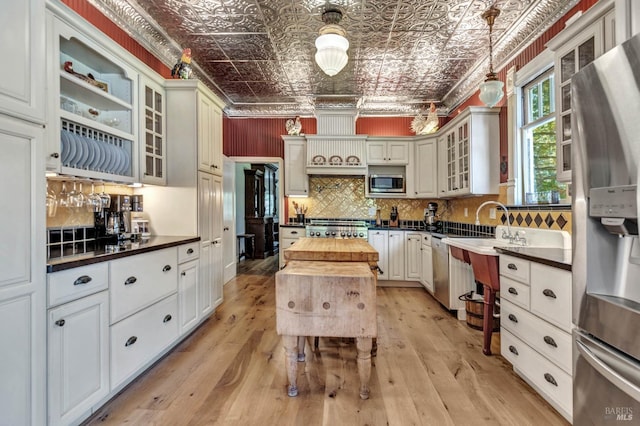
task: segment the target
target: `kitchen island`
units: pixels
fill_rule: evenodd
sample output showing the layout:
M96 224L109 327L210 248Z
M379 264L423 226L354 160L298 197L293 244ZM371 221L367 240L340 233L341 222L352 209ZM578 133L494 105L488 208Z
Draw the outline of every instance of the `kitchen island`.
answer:
M283 336L288 383L288 396L297 396L297 361L304 361L304 336L355 337L358 351L358 370L360 378L360 397L366 400L369 396L369 383L371 367L372 340L377 334L376 311L376 274L371 270L377 266L378 252L362 239L328 239L301 238L295 245L284 250L284 256L287 261L287 266L276 274L276 323L277 333Z

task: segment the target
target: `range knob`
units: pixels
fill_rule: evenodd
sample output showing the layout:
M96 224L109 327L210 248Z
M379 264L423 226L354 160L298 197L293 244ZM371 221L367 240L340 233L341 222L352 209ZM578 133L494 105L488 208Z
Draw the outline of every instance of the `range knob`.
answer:
M347 232L346 236L347 234L347 237L351 238L350 237L352 236L351 232Z
M336 236L336 232L334 231L332 231L331 234L331 236L335 237Z
M365 235L361 232L357 235L361 238L365 237L363 236Z
M345 232L341 232L340 235L341 237L345 237Z
M320 237L321 235L321 233L319 232L317 232L315 233L316 237Z
M327 238L330 234L330 232L329 231L325 231L325 236L327 236Z

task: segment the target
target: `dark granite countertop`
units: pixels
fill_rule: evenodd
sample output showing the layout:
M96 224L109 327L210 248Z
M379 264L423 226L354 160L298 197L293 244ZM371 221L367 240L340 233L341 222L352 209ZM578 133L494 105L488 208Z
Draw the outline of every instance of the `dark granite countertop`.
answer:
M47 273L59 271L91 264L130 256L199 241L201 237L179 236L154 236L138 241L124 241L117 244L96 242L95 250L77 254L47 259Z
M534 247L510 246L508 247L495 247L495 250L499 253L509 255L523 259L570 271L572 270L572 250L569 249Z
M280 224L279 227L283 227L300 228L305 228L305 224L299 223L290 223L286 224Z

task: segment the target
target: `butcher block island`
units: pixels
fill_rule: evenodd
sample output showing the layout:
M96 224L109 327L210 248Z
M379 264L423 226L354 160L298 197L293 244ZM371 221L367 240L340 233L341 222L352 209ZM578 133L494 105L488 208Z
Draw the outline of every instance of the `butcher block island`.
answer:
M291 247L284 250L284 257L287 261L286 267L276 273L276 323L277 333L283 336L288 383L288 396L297 396L297 363L304 360L304 336L350 337L356 338L358 371L360 379L360 397L366 400L369 396L369 383L371 368L372 343L377 334L376 309L376 274L371 270L377 267L378 253L365 240L349 239L324 239L302 238Z

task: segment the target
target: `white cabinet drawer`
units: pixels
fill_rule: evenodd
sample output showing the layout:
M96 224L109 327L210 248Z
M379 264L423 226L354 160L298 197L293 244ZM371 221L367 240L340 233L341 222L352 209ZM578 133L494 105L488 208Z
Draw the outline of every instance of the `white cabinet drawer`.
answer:
M116 324L111 326L111 390L113 390L125 381L134 373L156 356L178 337L178 308L177 295L173 295L143 310Z
M525 284L529 284L530 268L530 262L522 259L507 255L500 255L500 259L499 266L500 274L521 282Z
M110 319L112 324L161 299L177 291L177 249L176 247L161 250L128 257L110 262Z
M178 263L184 263L199 258L199 252L200 242L195 242L187 244L178 247Z
M48 284L48 307L52 307L64 303L104 290L108 288L108 262L103 262L47 274Z
M507 300L523 308L528 310L530 306L530 288L529 286L501 275L500 280L500 296L502 300Z
M566 372L571 374L572 368L572 342L571 335L549 324L526 311L508 302L503 300L501 306L501 310L502 326L517 336L544 356L556 364Z
M530 347L515 336L506 331L501 334L501 353L508 361L512 363L517 372L527 378L542 395L546 399L553 405L559 408L570 416L572 415L573 399L573 387L572 376L568 374L550 362Z
M304 227L280 227L279 229L280 237L283 239L295 239L306 236L306 231Z
M280 245L281 243L280 249L282 250L291 247L297 240L298 239L287 238L283 238L282 237Z
M568 271L536 263L531 263L531 311L570 334L571 331L572 297L572 286L571 273Z

